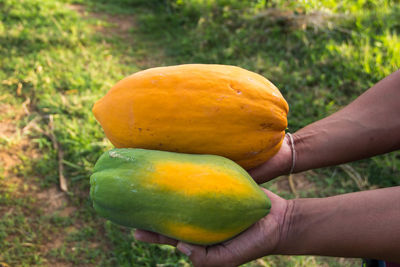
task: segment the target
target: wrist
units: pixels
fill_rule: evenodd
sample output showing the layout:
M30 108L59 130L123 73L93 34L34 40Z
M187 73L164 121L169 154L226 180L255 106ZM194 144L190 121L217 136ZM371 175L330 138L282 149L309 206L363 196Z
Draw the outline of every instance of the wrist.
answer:
M330 216L331 212L328 210L324 210L323 205L319 205L320 199L293 199L288 201L288 205L282 229L280 241L274 254L287 255L304 255L319 254L314 251L315 247L320 245L312 243L315 241L318 243L318 238L316 238L314 231L321 223L328 225L330 225L323 220Z
M294 254L290 252L294 250L292 248L293 246L292 241L294 237L293 236L294 231L293 230L294 226L293 225L295 216L294 215L297 202L296 199L286 200L286 208L283 214L282 219L280 223L281 226L279 232L279 240L276 247L271 254L280 255L287 255Z
M328 123L320 121L303 128L293 134L294 145L296 153L296 161L294 169L294 173L305 171L312 169L323 167L330 165L327 161L329 160L330 155L325 154L329 151L334 155L334 149L326 146L327 140L331 139L330 137ZM332 144L335 141L330 140Z
M307 127L293 134L294 144L295 149L296 153L296 162L293 173L296 173L308 170L314 168L309 164L313 161L316 162L311 158L317 154L313 149L312 143L318 141L318 133L313 130L307 130Z

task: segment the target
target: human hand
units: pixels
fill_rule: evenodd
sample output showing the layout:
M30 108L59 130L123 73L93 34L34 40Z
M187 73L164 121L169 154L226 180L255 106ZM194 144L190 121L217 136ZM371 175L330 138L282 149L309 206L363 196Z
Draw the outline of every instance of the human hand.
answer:
M202 246L189 244L152 232L141 230L136 230L135 235L135 239L145 242L171 245L176 246L178 250L187 255L193 263L195 267L213 267L211 266L226 267L237 266L244 263L276 252L280 242L283 238L287 223L285 220L285 215L290 202L267 190L262 188L271 200L271 209L268 215L261 219L245 231L232 239L223 243L211 246Z
M272 158L260 165L250 170L249 169L249 173L253 178L256 182L260 184L268 181L281 175L288 174L292 166L292 156L291 141L288 135L286 135L280 149Z

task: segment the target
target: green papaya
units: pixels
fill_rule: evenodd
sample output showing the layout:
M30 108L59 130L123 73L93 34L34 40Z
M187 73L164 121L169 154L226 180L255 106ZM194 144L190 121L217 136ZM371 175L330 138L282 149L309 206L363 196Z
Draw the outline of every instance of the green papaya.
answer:
M180 240L195 244L210 245L230 239L246 229L269 212L270 202L267 196L258 186L244 169L229 159L220 156L210 155L197 155L151 150L123 148L125 149L113 149L104 153L97 162L90 180L91 187L90 194L95 209L98 214L120 225L152 231Z

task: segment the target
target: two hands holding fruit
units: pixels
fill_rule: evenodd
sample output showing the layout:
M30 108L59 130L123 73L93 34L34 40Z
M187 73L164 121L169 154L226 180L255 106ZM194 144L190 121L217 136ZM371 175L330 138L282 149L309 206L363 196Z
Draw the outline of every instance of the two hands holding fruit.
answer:
M195 266L235 266L266 255L276 254L297 255L318 255L352 257L364 257L400 261L398 253L400 249L400 191L399 187L389 188L341 195L327 198L285 200L269 191L265 191L271 203L271 208L267 216L263 217L249 228L232 239L219 244L208 247L186 243L152 232L137 230L135 234L137 239L148 242L174 245L189 257ZM397 71L374 86L345 108L296 132L292 141L287 136L280 145L270 144L275 155L263 163L257 155L251 160L259 166L248 171L257 183L261 183L283 174L289 173L294 163L294 172L339 164L389 152L400 148L400 81L400 72ZM237 141L236 154L240 154L241 145L240 138L247 138L256 142L260 135L253 131L251 123L242 118L227 117L226 125L216 119L217 127L225 128L234 134L241 130L249 132L249 138L244 132ZM221 105L222 109L237 108L246 111L246 105L253 104L247 100L255 96L264 97L256 89L252 88L254 94L249 96L236 82L228 86L235 92L234 96L224 95L230 101L236 101L237 105L225 106ZM161 142L150 149L168 150L168 137L161 131ZM248 110L256 122L265 102L253 105L256 112L252 114L251 106ZM178 143L192 142L194 151L201 153L202 145L182 136ZM278 107L277 120L282 120L282 107L273 96L266 101ZM107 126L99 119L109 137L115 137L120 133L128 137L127 130L114 132L106 130ZM154 91L136 90L139 96L151 97L157 95ZM162 76L154 80L161 88L166 86ZM279 133L282 129L272 123L268 129ZM208 103L204 96L197 99L205 107ZM150 131L149 127L137 128L139 136L142 131ZM191 97L190 92L182 95L183 101ZM120 142L129 141L122 138L115 145L125 147ZM223 114L224 110L213 110L214 114ZM201 119L198 124L200 131L204 129ZM154 102L164 103L165 98L160 100L153 98ZM199 120L199 113L194 113L192 117ZM192 70L193 74L201 77L201 73ZM246 123L247 128L241 128L240 122ZM250 76L250 80L257 81L258 77ZM166 109L174 109L173 105L167 105ZM181 132L186 130L188 126L183 125ZM143 82L139 85L143 87L149 86ZM119 96L120 102L127 96ZM112 112L107 111L108 116L113 116ZM156 121L164 118L155 116ZM142 147L138 144L128 147ZM187 121L189 125L197 122ZM179 118L179 114L174 114L175 118ZM296 162L292 161L295 154ZM143 142L148 142L144 137ZM233 142L227 138L227 142Z

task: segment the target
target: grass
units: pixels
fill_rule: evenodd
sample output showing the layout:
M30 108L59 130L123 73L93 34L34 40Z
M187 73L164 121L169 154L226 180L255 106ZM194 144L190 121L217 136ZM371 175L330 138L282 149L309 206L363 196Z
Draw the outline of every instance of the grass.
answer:
M12 266L47 266L57 264L68 266L190 266L188 260L169 246L150 245L135 241L131 231L101 219L94 213L88 194L88 177L95 162L102 152L111 147L91 113L91 106L119 79L138 70L150 67L194 62L238 65L264 75L277 85L290 104L289 129L292 132L339 109L353 100L370 86L400 67L400 5L395 1L314 1L242 1L229 0L195 1L92 0L88 1L48 0L0 0L0 72L1 126L10 127L11 131L1 130L0 139L0 192L0 261ZM320 197L361 190L356 179L342 167L330 167L300 175L294 180L301 197ZM400 156L397 152L349 164L364 182L362 189L400 185ZM245 266L359 266L360 260L305 256L300 257L270 256ZM58 157L48 133L52 131L49 125L50 114L54 119L54 134L64 154L63 163L70 191L60 197L55 189L58 184ZM264 185L286 198L294 198L285 176ZM130 28L123 32L114 25L121 21L131 21Z

